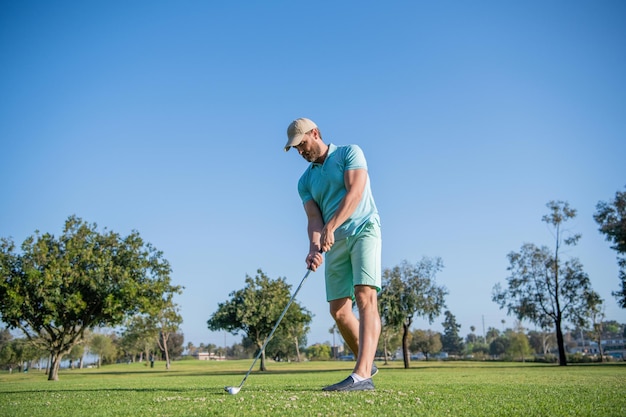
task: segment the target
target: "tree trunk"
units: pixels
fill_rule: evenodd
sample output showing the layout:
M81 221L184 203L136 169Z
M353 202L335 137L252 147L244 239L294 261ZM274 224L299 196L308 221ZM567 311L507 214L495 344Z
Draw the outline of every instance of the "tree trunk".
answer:
M405 323L403 326L402 347L403 353L404 367L405 369L409 369L410 365L410 355L408 345L409 326Z
M546 355L549 353L548 344L548 340L549 336L547 332L542 329L542 338L543 350L543 354Z
M295 341L295 345L297 356L297 362L300 362L300 355L299 346L298 337L296 336L294 337Z
M165 354L166 366L166 370L170 370L170 362L168 348L168 342L169 334L166 335L166 333L162 332L163 349Z
M603 348L601 343L602 339L601 334L598 334L597 341L600 357L600 362L604 362L605 361L604 358Z
M384 361L384 365L388 365L388 357L387 338L386 334L384 334L383 337L383 343Z
M58 372L63 355L57 353L53 353L51 356L51 362L49 370L48 379L50 381L58 381Z
M564 339L561 327L561 320L557 319L555 322L556 325L557 341L559 356L559 366L567 366L567 361L564 343Z
M260 367L260 371L267 371L265 363L265 351L264 349L261 353L261 358Z

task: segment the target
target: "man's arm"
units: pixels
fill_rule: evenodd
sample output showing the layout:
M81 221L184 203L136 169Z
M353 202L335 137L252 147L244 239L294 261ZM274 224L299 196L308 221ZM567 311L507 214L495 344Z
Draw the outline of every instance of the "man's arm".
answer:
M354 169L345 171L344 176L344 180L346 189L346 193L333 217L325 224L321 230L320 242L322 251L326 252L331 248L334 243L334 231L340 226L353 214L361 200L367 181L367 169Z
M307 228L310 245L309 252L306 258L306 261L308 268L314 271L322 264L323 258L321 255L321 248L320 239L324 225L323 217L318 205L314 200L309 200L303 205L308 219Z

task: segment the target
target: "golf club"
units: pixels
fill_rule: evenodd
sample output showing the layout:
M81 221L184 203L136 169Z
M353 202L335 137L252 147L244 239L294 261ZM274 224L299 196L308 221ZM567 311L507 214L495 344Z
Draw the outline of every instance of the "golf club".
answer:
M299 285L293 294L290 299L277 321L255 358L252 364L241 382L238 386L227 386L223 389L227 392L232 395L238 394L252 370L256 362L259 358L265 349L268 343L271 339L275 331L279 325L287 311L307 278L312 270L308 269L305 275L302 279Z

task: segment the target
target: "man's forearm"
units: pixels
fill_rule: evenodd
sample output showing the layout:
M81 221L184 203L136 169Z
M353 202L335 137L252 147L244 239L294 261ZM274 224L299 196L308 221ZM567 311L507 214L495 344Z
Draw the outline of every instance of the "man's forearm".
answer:
M356 209L362 197L362 193L354 191L346 194L342 200L336 212L331 218L326 225L326 227L329 232L333 232L342 225L345 221L349 219Z
M321 250L321 246L320 242L321 232L324 226L322 218L318 219L309 219L308 226L308 231L310 246L310 252L318 252Z

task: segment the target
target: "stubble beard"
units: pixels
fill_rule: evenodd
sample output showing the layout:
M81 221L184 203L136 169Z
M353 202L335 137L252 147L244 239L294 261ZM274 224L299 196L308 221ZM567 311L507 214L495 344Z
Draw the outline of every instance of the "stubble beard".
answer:
M315 147L317 148L313 148L308 152L302 154L302 157L309 162L315 162L320 159L321 155L321 152L319 147Z

